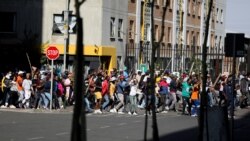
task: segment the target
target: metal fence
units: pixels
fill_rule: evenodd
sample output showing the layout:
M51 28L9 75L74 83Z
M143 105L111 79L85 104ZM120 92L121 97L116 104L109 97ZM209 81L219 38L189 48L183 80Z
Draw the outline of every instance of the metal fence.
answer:
M202 50L200 46L193 46L185 45L187 46L181 45L177 45L173 48L171 43L166 44L162 43L161 43L157 49L156 52L155 56L156 60L156 69L163 70L164 70L169 63L171 63L170 64L167 69L171 70L171 67L173 67L173 71L177 71L182 72L190 69L192 63L195 63L195 67L198 72L201 68L202 52ZM146 64L150 62L151 56L151 48L149 43L141 43L140 46L135 46L137 45L132 42L131 42L126 45L126 55L125 64L128 68L130 70L137 67L135 63L142 64ZM214 71L212 72L216 74L222 72L222 67L224 55L224 51L218 48L213 47L215 48L208 48L207 51L207 60L208 70Z

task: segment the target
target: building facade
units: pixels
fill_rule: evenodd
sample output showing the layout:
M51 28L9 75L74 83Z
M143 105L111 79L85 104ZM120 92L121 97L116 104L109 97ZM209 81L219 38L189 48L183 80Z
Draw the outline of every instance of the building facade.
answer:
M0 15L5 17L6 20L1 24L0 34L2 38L0 40L1 49L6 48L6 57L11 51L10 46L15 46L19 50L18 46L22 44L22 40L35 36L34 42L36 42L36 46L45 54L47 47L51 45L55 46L59 49L60 57L55 62L56 66L63 69L64 60L66 60L67 67L71 72L73 69L73 59L76 47L76 21L74 1L64 0L4 0L0 2ZM83 37L85 61L83 65L88 69L98 69L96 68L109 69L116 68L118 63L118 67L124 67L122 62L125 60L125 48L127 37L127 33L126 29L127 25L127 5L128 1L120 0L91 0L85 2L80 8L80 14L83 18L83 27L84 37ZM28 62L24 52L23 61ZM30 58L32 63L35 58ZM38 64L41 62L38 58ZM26 68L30 65L27 63ZM30 51L30 56L33 54ZM4 30L6 26L8 29ZM66 11L69 14L65 14Z
M88 0L81 6L80 13L83 18L83 24L84 38L83 36L85 61L84 64L87 70L100 68L107 69L115 68L122 69L126 66L130 69L141 69L142 66L147 66L151 60L151 28L155 28L155 42L160 42L160 45L156 52L157 61L156 68L163 70L167 69L173 71L185 71L191 68L192 64L195 64L193 69L197 71L201 69L201 58L202 48L205 31L205 22L207 17L208 5L208 0L170 0L168 5L166 0L155 0L154 7L154 25L151 25L151 20L150 16L151 12L151 0ZM74 1L64 0L50 1L52 0L2 0L0 6L0 15L5 15L5 20L1 23L0 32L0 45L7 55L11 46L19 47L20 46L31 46L37 46L41 48L44 53L49 45L54 45L59 49L60 55L59 59L55 62L57 66L62 68L66 59L67 69L72 70L73 58L75 53L76 33L76 22ZM208 69L213 70L217 73L225 71L228 66L226 59L224 57L225 18L226 4L226 0L221 1L215 0L213 5L213 9L210 24L209 36L207 45L208 49ZM162 27L162 16L164 8L167 8L166 15L164 21L164 30ZM28 52L31 59L31 63L35 62L35 57L32 57L32 52ZM27 62L27 54L24 50L24 62ZM65 19L67 19L69 26L65 26ZM68 19L65 16L65 11L69 13ZM30 43L31 41L35 41L35 45Z
M201 69L202 49L203 41L205 33L205 24L208 12L208 1L200 0L169 0L169 4L167 5L166 0L155 0L154 7L154 16L155 42L159 41L162 32L164 32L163 38L157 51L157 68L163 70L167 69L173 71L180 71L182 72L188 70L195 62L195 68L197 71ZM145 34L145 26L147 22L145 18L146 5L152 1L146 0L129 0L128 9L128 21L129 37L127 53L128 57L136 63L132 64L138 64L136 68L140 68L140 64L148 63L148 61L141 61L145 59L140 54L146 55L151 50L145 45L149 41L144 39L145 35L150 35L150 33ZM210 27L208 41L207 45L208 49L208 59L207 63L210 69L216 69L218 73L222 71L222 67L224 50L225 24L224 14L226 10L226 1L221 1L215 0L213 6L213 10L210 22ZM164 30L162 27L162 16L164 8L167 8L166 15L164 22ZM140 59L133 59L133 56L135 56ZM138 51L133 52L133 48Z
M115 68L124 60L125 56L124 57L125 48L127 20L127 1L121 0L107 0L103 1L97 0L93 0L87 1L80 7L80 13L83 18L83 36L84 50L85 60L84 65L86 70L99 68L106 69L110 69ZM61 56L62 57L65 46L64 29L64 16L63 12L67 6L64 0L60 4L56 1L45 0L45 5L44 9L45 15L43 21L47 28L42 35L44 35L43 42L49 40L50 44L54 44L59 48ZM76 32L76 21L75 12L74 1L69 2L69 13L69 44L67 49L68 59L68 64L72 64L71 59L75 55ZM51 35L51 29L57 29L53 31Z

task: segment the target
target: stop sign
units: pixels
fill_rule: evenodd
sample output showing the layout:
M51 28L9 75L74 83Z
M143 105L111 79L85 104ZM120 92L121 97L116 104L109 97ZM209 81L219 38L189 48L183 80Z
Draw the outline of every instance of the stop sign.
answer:
M59 50L54 46L49 46L46 52L46 55L48 59L52 60L56 60L59 56Z

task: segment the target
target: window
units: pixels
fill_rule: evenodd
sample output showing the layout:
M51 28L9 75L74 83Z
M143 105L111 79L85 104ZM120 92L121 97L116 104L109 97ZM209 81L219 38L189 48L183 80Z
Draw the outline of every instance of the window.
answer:
M123 19L119 19L118 22L118 37L119 39L123 39Z
M217 44L217 35L215 35L214 43L214 47L216 47L216 49L218 45Z
M195 40L194 42L195 36L194 31L192 31L191 34L191 38L190 45L192 45L192 47L195 43L194 44Z
M64 26L65 24L64 19L64 15L62 14L54 14L53 17L54 15L53 24L53 34L64 34L65 30ZM71 34L76 34L76 16L74 15L69 15L69 25L68 32Z
M145 30L144 33L145 31L144 36L145 34L144 39L144 40L149 41L151 41L151 30L150 25L148 22L145 26Z
M155 0L154 2L155 6L159 6L159 0Z
M220 21L219 20L219 9L217 7L216 16L216 22Z
M187 30L186 33L186 44L189 45L190 45L190 39L189 30Z
M197 41L196 42L198 47L200 44L200 35L198 31L196 34L196 37Z
M115 18L113 17L111 17L110 22L110 38L115 38Z
M162 41L162 43L165 43L166 42L166 38L165 34L163 34Z
M167 0L162 0L162 7L166 7L166 4Z
M1 21L0 24L0 33L16 33L16 13L12 12L0 12Z
M196 0L193 0L192 5L192 13L195 17L196 9L196 4L197 6Z
M157 25L155 25L155 41L158 42L159 40L159 26Z
M188 0L188 6L187 7L188 15L190 15L192 8L192 2L189 1L191 0Z
M214 36L215 35L211 34L210 42L210 46L213 47L214 47Z
M172 36L171 32L172 34L171 27L168 27L167 35L168 41L168 43L171 43L172 42L171 37Z
M223 10L221 10L221 14L220 21L222 24L224 20L223 14Z
M170 12L171 11L173 7L173 0L169 0L169 6L168 4L169 7Z
M128 38L130 39L134 39L134 35L133 37L134 33L134 21L132 20L130 20L129 25L129 29Z
M201 3L199 1L197 4L197 12L199 19L201 15Z

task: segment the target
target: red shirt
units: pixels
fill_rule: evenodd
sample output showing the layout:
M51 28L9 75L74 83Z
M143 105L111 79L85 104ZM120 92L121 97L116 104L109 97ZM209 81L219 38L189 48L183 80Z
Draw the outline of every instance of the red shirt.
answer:
M108 94L108 81L105 79L102 83L102 95L104 95Z

